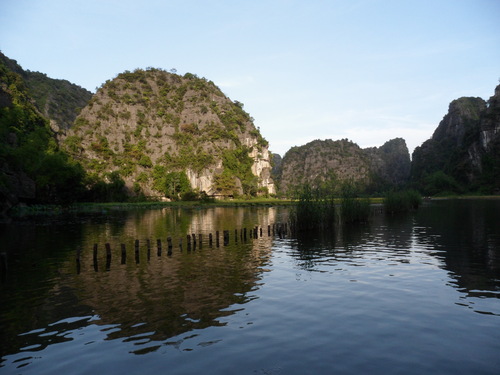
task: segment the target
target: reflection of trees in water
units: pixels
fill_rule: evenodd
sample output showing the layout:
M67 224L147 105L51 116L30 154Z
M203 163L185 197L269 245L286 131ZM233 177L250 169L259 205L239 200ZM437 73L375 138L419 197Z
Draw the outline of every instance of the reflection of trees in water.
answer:
M420 208L418 212L391 216L376 214L370 219L369 224L337 227L332 232L302 234L291 240L292 255L299 260L300 266L306 269L313 269L327 258L334 261L344 262L360 257L365 257L380 254L381 259L389 259L399 262L409 262L413 252L417 251L436 258L441 267L452 272L458 287L463 289L471 296L493 296L497 298L500 287L500 237L497 226L500 221L500 200L447 200L433 202Z
M498 298L498 294L487 293L490 291L498 292L500 285L500 236L498 232L498 224L500 220L500 200L455 200L435 201L427 208L418 212L417 219L417 225L426 229L418 234L418 240L425 244L431 243L433 248L443 250L435 255L444 261L445 269L451 271L459 287L466 291L472 296L493 296Z
M296 234L291 241L292 255L297 258L304 269L314 269L316 262L323 262L325 257L335 261L344 262L376 252L381 252L386 259L390 257L399 262L406 262L411 253L412 231L413 219L411 215L387 216L378 213L371 217L368 223L360 223L340 224L328 231L301 233Z

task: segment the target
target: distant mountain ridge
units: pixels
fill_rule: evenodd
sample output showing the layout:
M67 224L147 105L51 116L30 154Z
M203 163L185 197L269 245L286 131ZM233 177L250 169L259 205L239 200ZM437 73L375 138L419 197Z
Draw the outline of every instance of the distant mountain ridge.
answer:
M292 192L295 188L305 184L317 187L325 183L337 185L337 189L342 184L347 182L356 185L360 191L371 192L404 186L408 182L410 167L410 157L405 141L400 137L387 142L382 146L362 149L356 144L346 139L337 141L329 140L317 140L310 142L305 145L291 148L284 156L281 164L280 187L282 192L286 194Z
M242 195L251 196L279 193L288 197L301 184L340 186L344 182L354 183L362 193L377 194L394 189L413 187L425 194L477 192L500 194L500 84L490 99L463 97L451 102L448 111L430 139L414 150L411 162L405 140L396 137L379 147L363 149L349 140L318 140L292 148L282 157L270 153L268 144L240 102L230 100L213 82L190 73L182 76L153 68L125 71L102 85L95 94L67 81L49 78L43 73L24 71L17 63L0 53L0 214L19 202L38 203L65 203L81 200L120 200L130 196L145 196L178 198L185 193L193 193L225 197Z

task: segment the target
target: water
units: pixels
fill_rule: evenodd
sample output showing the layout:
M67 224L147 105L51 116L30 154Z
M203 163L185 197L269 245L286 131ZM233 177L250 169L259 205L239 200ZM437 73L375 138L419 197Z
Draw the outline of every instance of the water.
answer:
M0 227L1 252L8 252L8 273L2 273L0 317L0 374L144 374L362 374L498 374L500 360L500 200L455 200L429 202L416 213L392 218L377 214L367 223L312 237L268 236L267 225L286 220L287 207L140 210L123 212L114 210L47 219L38 223L30 221ZM242 239L240 228L264 227L262 237ZM197 245L187 249L187 233L197 233ZM220 230L220 241L209 246L208 236ZM120 243L127 245L126 264L121 264ZM99 243L97 267L93 266L93 243ZM112 260L107 264L105 242L111 243ZM166 236L173 237L172 255L167 254ZM230 230L230 244L224 244L222 230ZM140 239L139 259L134 254L134 239ZM78 270L74 254L81 247L81 262ZM159 256L155 241L162 238L162 251ZM148 258L146 239L151 243Z

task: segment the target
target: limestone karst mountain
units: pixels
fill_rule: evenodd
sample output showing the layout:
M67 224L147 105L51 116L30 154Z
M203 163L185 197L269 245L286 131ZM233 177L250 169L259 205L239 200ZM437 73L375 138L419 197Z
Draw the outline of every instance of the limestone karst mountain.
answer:
M430 139L426 141L413 152L411 177L414 184L422 191L427 194L433 194L444 191L459 193L467 191L479 191L485 193L500 193L500 84L495 88L495 94L487 101L480 98L464 97L455 100L450 103L448 111Z
M325 184L330 184L333 189L338 188L345 182L352 183L358 187L359 191L368 192L381 191L388 188L401 187L408 181L410 166L409 153L404 140L399 138L386 142L383 146L365 149L361 149L357 144L345 139L337 141L329 140L316 140L299 147L293 147L284 155L281 166L280 187L282 192L288 193L296 187L306 183L316 187Z
M74 125L63 138L63 147L75 158L82 163L87 171L103 179L116 172L124 179L131 195L141 193L150 196L169 196L178 193L186 179L193 190L211 195L233 196L275 193L275 188L271 176L270 156L267 143L253 123L253 119L245 112L241 103L230 101L213 82L189 73L182 76L159 69L149 68L122 73L103 84L77 118Z

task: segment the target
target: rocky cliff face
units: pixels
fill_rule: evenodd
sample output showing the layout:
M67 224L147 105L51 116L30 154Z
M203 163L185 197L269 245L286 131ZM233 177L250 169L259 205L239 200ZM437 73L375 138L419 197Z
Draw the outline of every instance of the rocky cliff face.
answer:
M400 188L408 182L410 175L411 162L408 148L404 139L400 138L395 138L378 147L364 149L365 154L367 155L370 162L372 174L372 184L375 189L382 190L396 188Z
M347 140L334 141L330 140L317 140L300 147L294 147L285 154L282 161L281 182L281 189L285 194L290 192L296 187L306 183L315 186L328 182L339 185L344 182L351 182L357 185L361 190L370 191L379 190L389 186L398 186L403 184L408 180L410 165L409 153L404 140L399 138L388 142L379 148L362 149L356 144Z
M102 177L117 171L125 181L130 193L141 191L147 195L162 196L165 175L174 172L185 172L192 188L213 195L230 195L267 193L275 193L275 187L270 175L271 168L268 144L256 129L250 116L244 111L242 103L230 101L212 82L189 73L184 76L169 73L159 69L149 69L122 73L102 86L77 118L74 125L63 138L64 147L92 173Z
M464 97L451 102L448 112L438 126L431 138L415 149L412 159L412 179L414 183L423 187L437 172L442 173L457 182L457 186L461 184L463 190L470 190L485 189L491 192L500 189L499 173L500 163L500 86L496 87L495 94L487 102L480 98Z

